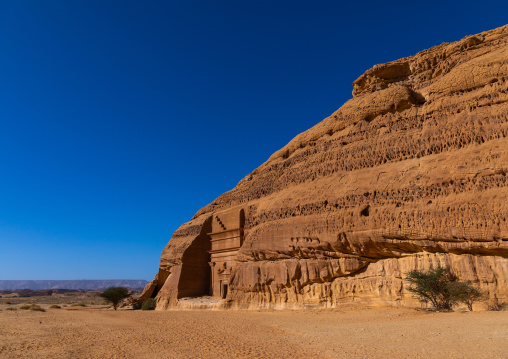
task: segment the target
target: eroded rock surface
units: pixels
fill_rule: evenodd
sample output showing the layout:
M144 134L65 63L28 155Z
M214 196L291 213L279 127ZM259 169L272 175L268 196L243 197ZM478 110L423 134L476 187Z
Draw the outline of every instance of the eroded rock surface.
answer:
M157 297L159 309L176 307L180 298L220 293L225 307L297 307L307 305L331 306L342 302L363 301L405 304L414 301L404 289L404 274L411 269L427 269L436 265L450 266L460 279L472 281L488 292L491 298L508 300L508 25L448 44L443 44L403 59L373 67L354 82L353 98L329 117L295 138L232 189L199 211L192 220L178 229L162 253L159 274L145 289L144 297ZM227 232L233 228L243 237L234 237L242 246L222 263L212 263L209 251L228 250ZM234 222L241 210L244 222ZM224 238L224 242L210 241L214 238ZM220 218L234 218L226 224ZM220 268L212 277L212 268Z

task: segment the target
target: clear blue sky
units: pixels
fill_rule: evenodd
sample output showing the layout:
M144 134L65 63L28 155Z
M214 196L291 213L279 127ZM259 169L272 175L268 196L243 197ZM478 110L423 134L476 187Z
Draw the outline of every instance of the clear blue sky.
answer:
M450 42L472 34L507 24L508 1L276 1L183 1L0 0L0 279L151 279L157 270L160 253L178 226L190 219L197 210L225 192L295 136L332 113L351 97L352 81L375 64L394 60L444 42Z

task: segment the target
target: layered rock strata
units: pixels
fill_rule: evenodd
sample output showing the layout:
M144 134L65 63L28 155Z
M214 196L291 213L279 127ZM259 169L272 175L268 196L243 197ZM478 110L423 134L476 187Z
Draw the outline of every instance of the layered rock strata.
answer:
M198 211L192 219L177 230L162 253L158 274L146 288L141 298L157 297L157 309L178 308L179 298L212 295L222 298L221 306L245 308L274 307L331 306L345 302L404 304L415 303L405 289L404 274L411 269L427 269L438 265L449 266L460 279L475 282L493 299L508 301L508 25L451 43L445 43L406 58L373 67L354 82L353 98L329 117L295 138L244 179L233 189Z

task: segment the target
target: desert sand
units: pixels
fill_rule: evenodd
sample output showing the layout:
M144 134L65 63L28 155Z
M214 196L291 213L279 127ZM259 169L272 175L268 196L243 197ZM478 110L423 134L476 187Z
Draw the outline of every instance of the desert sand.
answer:
M22 310L6 311L3 304L0 313L0 358L7 358L508 358L508 312L459 312L445 313L403 308L363 308L347 307L338 309L241 311L215 311L205 310L183 311L154 311L110 310L107 306L73 307L50 309L43 313Z

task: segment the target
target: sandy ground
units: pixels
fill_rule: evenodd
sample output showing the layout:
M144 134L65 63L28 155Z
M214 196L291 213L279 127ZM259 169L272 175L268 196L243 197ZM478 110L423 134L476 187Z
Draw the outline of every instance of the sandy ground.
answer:
M22 310L6 311L3 302L0 314L0 358L265 358L508 358L508 312L473 312L433 313L420 310L396 308L355 308L297 311L142 311L122 310L114 311L103 306L73 307L36 312Z

